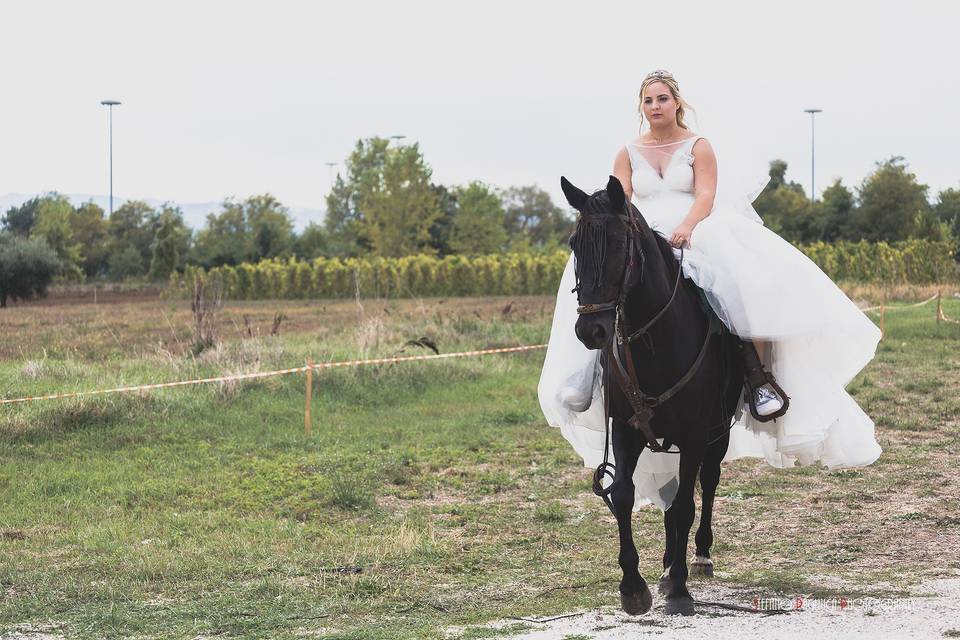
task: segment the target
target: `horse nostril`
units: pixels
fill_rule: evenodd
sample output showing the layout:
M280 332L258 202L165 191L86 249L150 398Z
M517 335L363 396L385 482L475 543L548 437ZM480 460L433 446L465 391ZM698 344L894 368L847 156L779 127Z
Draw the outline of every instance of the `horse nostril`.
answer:
M592 335L595 345L604 345L606 341L606 332L604 327L602 323L596 323L593 328Z

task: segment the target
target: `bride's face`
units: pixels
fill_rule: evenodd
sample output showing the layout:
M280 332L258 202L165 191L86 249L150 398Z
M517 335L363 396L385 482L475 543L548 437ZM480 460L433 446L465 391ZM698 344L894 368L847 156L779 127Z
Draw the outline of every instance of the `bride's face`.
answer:
M654 82L646 87L642 100L642 107L644 115L652 125L661 125L667 123L675 123L678 104L667 85L662 82Z

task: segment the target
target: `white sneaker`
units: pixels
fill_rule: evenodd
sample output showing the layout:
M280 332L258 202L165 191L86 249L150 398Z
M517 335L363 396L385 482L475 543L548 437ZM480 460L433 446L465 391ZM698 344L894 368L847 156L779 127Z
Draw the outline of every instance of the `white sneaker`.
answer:
M766 416L774 413L783 407L783 401L769 385L764 385L755 390L754 401L757 413L762 416Z

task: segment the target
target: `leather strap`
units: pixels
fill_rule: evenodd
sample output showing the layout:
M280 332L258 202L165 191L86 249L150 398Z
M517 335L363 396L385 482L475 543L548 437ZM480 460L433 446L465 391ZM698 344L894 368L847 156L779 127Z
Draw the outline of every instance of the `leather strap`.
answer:
M657 396L646 395L639 386L630 345L621 346L614 341L610 348L612 358L608 356L608 361L613 360L613 371L622 390L635 414L627 421L631 426L642 432L650 449L658 452L667 450L670 446L665 440L663 445L657 442L650 423L654 415L654 408L666 402L682 389L696 374L703 362L713 335L721 333L722 327L719 320L715 314L710 314L708 329L697 357L685 374L672 386ZM625 352L621 357L621 347ZM626 359L626 366L622 363Z
M640 336L647 333L649 329L666 311L674 299L678 290L682 271L683 252L685 248L681 247L681 252L680 261L677 268L677 275L672 293L668 301L655 316L640 328L632 333L624 339L625 342L630 343Z

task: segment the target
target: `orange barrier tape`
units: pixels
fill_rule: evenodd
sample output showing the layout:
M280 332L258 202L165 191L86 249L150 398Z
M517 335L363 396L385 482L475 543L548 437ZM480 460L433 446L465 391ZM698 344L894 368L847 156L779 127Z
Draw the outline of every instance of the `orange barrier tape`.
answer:
M918 307L923 305L935 299L936 299L937 295L935 294L927 299L921 302L913 304L892 307L887 305L885 309L886 312L909 308ZM879 305L872 307L861 309L861 311L865 312L877 310L881 308Z
M943 321L955 324L960 324L960 320L958 320L947 317L941 309L939 313L939 319Z
M119 387L108 389L61 393L11 399L0 399L0 404L12 404L25 402L117 393L144 390L239 380L260 378L305 372L311 365L286 369L189 380ZM381 364L462 357L490 354L517 352L545 348L546 344L522 346L429 355L407 356L398 356L373 359L344 361L313 364L311 369L321 369L372 364Z

